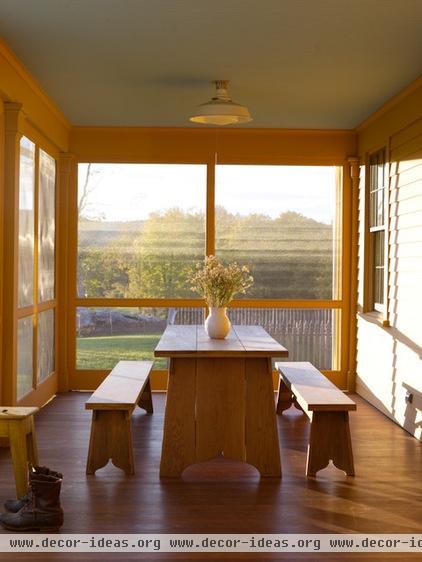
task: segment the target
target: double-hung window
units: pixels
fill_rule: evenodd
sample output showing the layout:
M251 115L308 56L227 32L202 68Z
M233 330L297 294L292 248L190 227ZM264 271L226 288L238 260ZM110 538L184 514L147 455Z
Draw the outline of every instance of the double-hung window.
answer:
M369 265L368 288L367 311L373 311L384 312L386 301L385 275L386 255L385 247L386 241L386 220L385 203L387 182L388 180L386 172L385 157L385 149L382 149L369 155L369 175L368 179L369 197L368 229L369 245Z

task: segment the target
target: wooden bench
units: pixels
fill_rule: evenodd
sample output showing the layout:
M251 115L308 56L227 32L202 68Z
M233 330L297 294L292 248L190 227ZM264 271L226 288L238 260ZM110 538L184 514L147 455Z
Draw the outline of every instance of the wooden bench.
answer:
M153 413L153 408L149 375L153 365L153 361L120 361L96 390L85 404L85 408L92 410L92 422L86 473L94 474L96 470L106 465L110 459L115 466L124 470L126 474L134 474L134 467L131 428L131 415L136 406L143 408L149 413Z
M40 409L37 407L9 407L5 406L0 408L0 438L7 438L11 452L15 481L17 497L22 497L26 492L28 488L28 461L35 465L38 465L38 459L33 416Z
M356 404L332 383L309 362L277 362L276 367L280 375L280 381L277 404L277 414L281 414L293 404L307 414L311 421L311 428L308 448L306 476L315 476L318 471L326 467L331 459L337 468L341 469L348 475L354 475L354 468L348 411L356 410Z

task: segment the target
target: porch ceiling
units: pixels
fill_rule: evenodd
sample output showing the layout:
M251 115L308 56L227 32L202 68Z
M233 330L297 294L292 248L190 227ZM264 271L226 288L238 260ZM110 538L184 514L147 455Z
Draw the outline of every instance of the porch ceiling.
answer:
M208 100L213 92L212 79L230 79L233 98L249 107L255 119L247 127L318 128L353 128L422 73L422 0L224 0L39 0L33 2L22 0L0 0L0 34L74 125L151 126L197 126L189 123L188 117L197 105Z

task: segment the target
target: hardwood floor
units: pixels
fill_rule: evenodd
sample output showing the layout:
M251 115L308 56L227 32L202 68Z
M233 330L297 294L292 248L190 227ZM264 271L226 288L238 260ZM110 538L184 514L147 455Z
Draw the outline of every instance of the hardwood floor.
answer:
M40 462L63 473L62 505L65 513L64 533L309 533L422 533L422 461L421 444L357 396L358 411L350 415L355 461L356 477L348 477L330 466L312 479L305 478L305 468L309 421L295 409L277 418L281 447L283 479L260 479L256 470L250 466L221 459L188 468L181 479L159 479L159 472L165 395L153 394L154 412L152 416L139 409L133 414L133 432L136 475L128 476L110 464L92 476L85 475L91 413L83 408L89 395L85 393L61 394L38 413L35 420ZM136 555L114 554L0 554L0 560L213 560L218 559L241 560L422 560L421 554L287 554L154 554ZM0 449L0 501L15 495L9 450Z

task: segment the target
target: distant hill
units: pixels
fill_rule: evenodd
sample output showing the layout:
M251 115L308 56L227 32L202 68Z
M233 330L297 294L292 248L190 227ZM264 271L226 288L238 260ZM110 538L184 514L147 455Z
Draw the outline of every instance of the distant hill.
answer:
M125 246L133 241L144 229L145 221L108 221L81 219L79 222L79 247L91 247L89 246L102 247L112 244Z
M190 297L189 289L186 283L186 269L203 257L204 245L205 216L194 215L175 209L171 209L161 214L153 214L145 221L116 222L96 220L84 220L80 222L79 243L79 265L78 290L80 295L126 297L153 296ZM286 212L275 218L260 214L234 215L218 208L216 220L216 254L226 262L235 261L248 265L255 281L248 293L248 298L295 298L299 299L316 298L331 298L335 268L333 225L322 223L293 211Z

